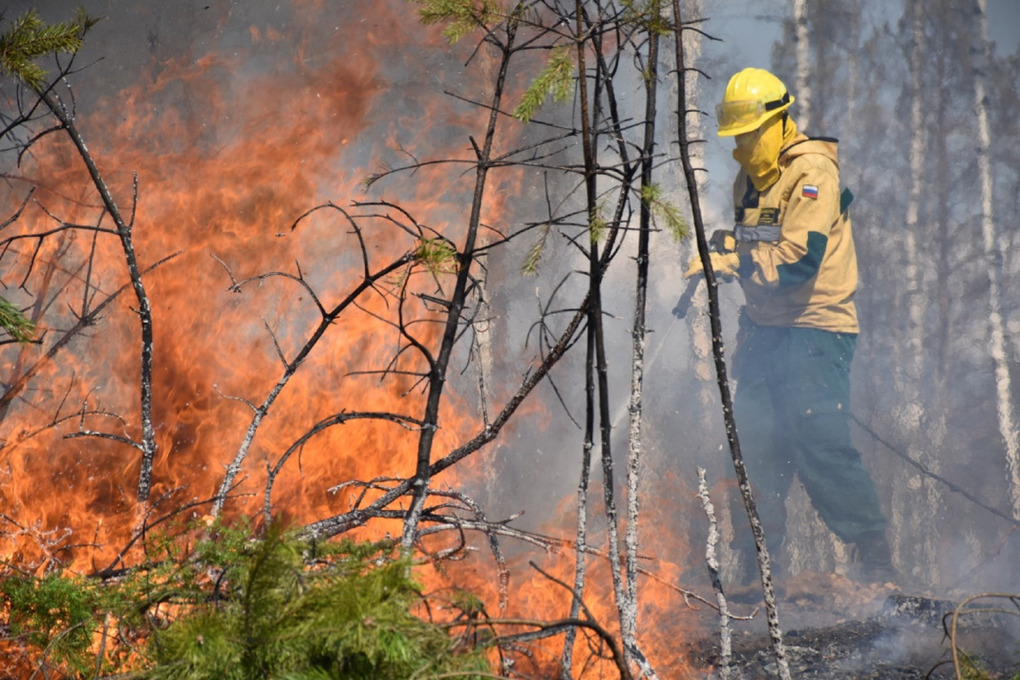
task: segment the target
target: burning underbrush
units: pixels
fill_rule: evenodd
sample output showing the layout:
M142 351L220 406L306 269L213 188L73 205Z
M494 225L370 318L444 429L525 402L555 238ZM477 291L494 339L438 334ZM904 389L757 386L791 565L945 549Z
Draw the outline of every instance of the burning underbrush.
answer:
M246 520L228 523L206 517L183 525L174 521L139 540L131 568L109 568L85 575L52 566L30 574L8 566L0 578L0 600L4 621L0 655L3 677L97 678L112 677L215 679L320 675L347 678L400 678L451 673L468 679L494 673L517 678L558 677L565 636L577 637L576 677L629 677L615 630L600 623L613 617L598 600L575 620L554 617L569 606L569 590L559 578L532 563L528 569L534 578L515 583L513 603L506 607L506 580L495 588L490 574L472 574L472 548L457 541L430 542L429 550L409 559L393 539L320 541L298 530L284 531L275 525L258 530ZM520 577L524 572L511 561L500 566ZM553 555L569 546L549 542L547 547ZM481 575L478 591L464 587Z
M715 448L718 410L711 392L708 327L691 330L693 371L672 373L643 355L648 276L632 291L630 263L652 260L631 237L681 234L685 218L651 177L675 139L659 140L640 88L655 102L658 40L669 33L682 54L683 21L655 3L622 3L618 16L556 14L555 3L531 3L505 15L491 2L432 3L409 22L406 2L250 1L181 13L162 2L125 3L132 31L119 24L94 44L112 52L137 39L108 72L89 49L60 51L50 88L4 91L3 291L31 319L36 335L3 345L0 406L0 674L10 678L473 677L551 678L657 677L679 680L721 670L713 639L715 611L701 561L703 516L682 469L698 446ZM796 613L788 654L804 673L863 673L918 637L900 635L905 615L883 608L894 593L806 575L785 588L783 611ZM760 613L735 622L734 673L770 673ZM575 87L591 84L593 110L565 104ZM645 374L664 392L642 400ZM698 70L672 63L669 77ZM474 30L475 45L450 43Z

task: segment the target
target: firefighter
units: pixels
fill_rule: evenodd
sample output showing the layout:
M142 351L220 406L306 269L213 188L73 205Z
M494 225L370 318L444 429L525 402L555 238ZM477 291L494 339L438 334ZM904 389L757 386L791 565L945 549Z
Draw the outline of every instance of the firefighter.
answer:
M788 111L794 100L781 80L767 70L747 68L732 76L717 111L719 137L735 137L733 156L740 167L734 186L735 229L716 231L711 238L711 268L724 281L739 280L744 296L732 369L736 383L734 410L748 474L768 543L778 549L785 534L785 501L795 472L822 519L851 548L862 576L872 582L893 577L891 556L885 533L886 523L872 480L850 438L850 368L859 329L853 297L857 286L857 264L848 211L850 192L840 192L836 139L810 138L799 132ZM748 583L755 563L752 535L745 529L734 542ZM686 279L702 273L701 257L695 256L684 275Z

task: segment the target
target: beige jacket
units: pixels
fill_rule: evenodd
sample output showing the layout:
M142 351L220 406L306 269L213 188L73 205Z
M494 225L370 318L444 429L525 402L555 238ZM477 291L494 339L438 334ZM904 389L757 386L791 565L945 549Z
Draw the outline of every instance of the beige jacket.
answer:
M752 321L762 325L807 327L842 333L857 333L859 329L853 297L857 287L857 265L849 215L842 210L836 140L822 138L812 139L800 133L779 155L780 178L770 187L759 194L743 171L738 175L734 187L735 220L740 258L740 282L746 298L746 310Z

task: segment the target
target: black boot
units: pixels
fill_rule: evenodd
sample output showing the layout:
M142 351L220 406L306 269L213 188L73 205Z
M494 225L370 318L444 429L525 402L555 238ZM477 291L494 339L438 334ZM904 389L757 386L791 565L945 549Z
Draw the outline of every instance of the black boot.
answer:
M884 533L878 533L864 536L854 544L854 555L858 572L861 579L871 583L882 583L895 582L897 577L896 571L893 564L890 546Z

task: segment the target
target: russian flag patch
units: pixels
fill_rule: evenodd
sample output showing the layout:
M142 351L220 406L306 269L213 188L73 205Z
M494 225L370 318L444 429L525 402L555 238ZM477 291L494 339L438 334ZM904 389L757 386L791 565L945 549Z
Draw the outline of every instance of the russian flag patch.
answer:
M805 184L802 190L802 196L806 198L817 199L818 195L818 186Z

